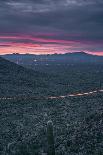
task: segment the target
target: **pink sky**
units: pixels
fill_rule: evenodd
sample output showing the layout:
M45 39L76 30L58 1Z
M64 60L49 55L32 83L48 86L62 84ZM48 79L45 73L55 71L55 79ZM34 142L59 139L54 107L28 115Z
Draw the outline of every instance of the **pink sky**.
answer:
M46 54L61 53L78 52L83 51L92 54L99 55L103 55L103 51L99 50L97 51L94 49L102 45L102 42L98 42L85 41L73 40L67 39L69 40L63 39L59 39L59 34L51 33L44 33L46 34L40 33L35 33L35 35L21 35L15 34L11 36L12 35L0 35L0 54L17 53L24 53L41 54ZM69 36L67 33L66 36Z

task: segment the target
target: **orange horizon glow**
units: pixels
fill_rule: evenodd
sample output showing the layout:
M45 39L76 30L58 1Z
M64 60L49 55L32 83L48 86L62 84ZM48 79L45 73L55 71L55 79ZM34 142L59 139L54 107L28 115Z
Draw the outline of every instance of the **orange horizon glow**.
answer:
M87 41L81 41L77 40L75 41L71 40L55 39L49 38L45 38L46 37L54 36L54 37L58 35L53 33L42 34L40 33L39 35L38 32L35 36L29 35L17 35L13 36L5 35L0 35L0 41L1 39L0 46L0 55L7 54L17 53L22 54L27 54L25 53L34 54L38 54L36 55L45 54L52 54L56 53L59 54L70 53L80 51L84 51L86 53L94 55L103 56L103 51L97 51L99 52L88 50L89 51L85 50L85 48L86 46L91 47L91 43L92 44L96 45L95 44ZM83 49L81 48L82 46L83 48ZM43 35L42 37L40 36ZM38 36L36 35L38 34ZM44 35L44 38L43 37Z
M65 52L61 51L61 53L59 50L59 52L51 50L45 50L47 49L43 50L44 49L40 50L32 51L31 52L28 50L26 50L26 53L24 49L20 48L15 48L13 49L4 49L0 50L0 55L13 54L13 53L24 54L29 54L40 55L55 54L55 53L58 54L73 53L77 51L74 51L70 52L72 51ZM92 55L103 56L103 52L90 52L84 51L84 52Z

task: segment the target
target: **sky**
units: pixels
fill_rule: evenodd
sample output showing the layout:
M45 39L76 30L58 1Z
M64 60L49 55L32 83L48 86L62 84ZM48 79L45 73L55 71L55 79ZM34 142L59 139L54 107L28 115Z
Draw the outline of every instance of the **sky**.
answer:
M78 52L82 51L93 54L103 55L103 0L0 0L0 54L15 53L21 53L44 54L61 53Z

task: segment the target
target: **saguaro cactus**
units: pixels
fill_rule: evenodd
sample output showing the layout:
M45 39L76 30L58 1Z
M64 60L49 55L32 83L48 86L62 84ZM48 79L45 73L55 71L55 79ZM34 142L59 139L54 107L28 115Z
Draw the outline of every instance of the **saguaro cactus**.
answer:
M53 125L52 121L48 121L47 126L47 133L48 147L48 155L55 155L55 149L54 140L53 129Z

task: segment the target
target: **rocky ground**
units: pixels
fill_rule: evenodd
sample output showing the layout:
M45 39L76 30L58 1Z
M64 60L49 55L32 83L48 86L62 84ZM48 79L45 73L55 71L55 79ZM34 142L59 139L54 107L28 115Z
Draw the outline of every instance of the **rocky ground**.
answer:
M57 155L86 155L103 154L103 98L102 94L96 94L91 96L81 97L74 97L64 99L44 100L27 100L5 101L0 101L0 154L3 155L8 153L11 155L21 155L25 154L33 155L42 154L42 152L47 152L47 135L46 131L47 125L48 120L52 120L54 125L55 146Z

